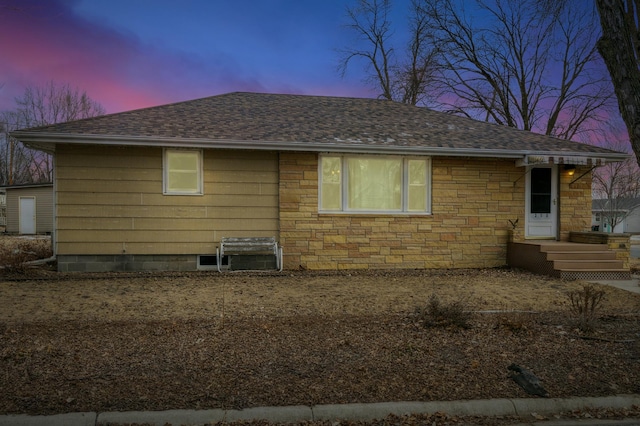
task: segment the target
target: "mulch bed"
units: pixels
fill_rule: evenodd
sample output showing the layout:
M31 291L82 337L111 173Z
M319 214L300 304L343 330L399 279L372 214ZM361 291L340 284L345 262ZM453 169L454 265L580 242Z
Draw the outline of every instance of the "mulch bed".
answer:
M568 316L558 313L513 313L475 314L468 329L451 327L425 328L412 313L377 315L330 315L151 321L71 321L0 324L0 372L3 384L0 393L0 413L48 414L81 411L110 411L227 408L266 406L418 400L422 401L528 397L508 376L508 366L514 362L536 374L551 397L591 396L640 393L640 317L632 315L602 317L598 321L595 334L583 335Z

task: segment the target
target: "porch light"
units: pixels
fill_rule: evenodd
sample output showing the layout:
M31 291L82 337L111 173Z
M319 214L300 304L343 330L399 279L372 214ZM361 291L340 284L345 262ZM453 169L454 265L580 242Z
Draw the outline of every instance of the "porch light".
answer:
M565 166L564 164L564 169L567 173L569 176L573 176L575 174L576 166L572 164L566 164Z

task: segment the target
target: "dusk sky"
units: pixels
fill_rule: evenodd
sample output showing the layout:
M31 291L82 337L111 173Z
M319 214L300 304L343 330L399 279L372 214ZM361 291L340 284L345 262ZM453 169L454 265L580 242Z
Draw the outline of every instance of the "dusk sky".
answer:
M336 70L340 55L335 50L345 46L352 38L345 26L345 8L356 0L19 0L0 0L0 106L0 111L15 109L15 97L22 95L26 87L36 87L52 81L85 90L90 97L103 105L109 113L237 91L369 97L376 96L363 81L362 68L354 65L343 79ZM405 16L404 2L399 2L397 22L401 23Z

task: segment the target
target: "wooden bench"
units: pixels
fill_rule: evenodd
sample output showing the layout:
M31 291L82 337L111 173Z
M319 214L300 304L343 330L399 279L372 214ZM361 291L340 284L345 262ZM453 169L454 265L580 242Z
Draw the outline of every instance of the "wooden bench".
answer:
M281 272L283 268L282 257L283 259L282 249L274 237L223 237L218 248L216 253L217 259L217 267L219 272L221 272L221 262L223 256L236 255L254 255L267 254L274 255L276 259L276 269Z

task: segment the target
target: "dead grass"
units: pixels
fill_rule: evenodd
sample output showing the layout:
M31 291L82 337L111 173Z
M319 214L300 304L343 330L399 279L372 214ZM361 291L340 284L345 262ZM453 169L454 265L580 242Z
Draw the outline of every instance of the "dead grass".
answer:
M528 396L507 377L507 366L514 362L536 373L552 397L593 396L640 392L640 296L607 286L596 286L605 293L593 332L586 337L571 324L569 292L583 289L583 283L559 280L506 269L478 270L246 273L88 274L61 274L39 269L0 276L0 372L3 384L0 388L0 413L47 414L74 411L157 410L188 408L238 408L254 406L424 400L477 399ZM469 329L425 328L415 317L416 308L425 304L434 296L444 305L464 300L465 310L475 310Z
M304 315L370 315L411 312L435 295L445 304L464 298L469 309L480 311L490 310L533 311L563 311L569 308L568 292L583 289L580 282L564 281L508 270L452 270L448 271L410 271L355 273L294 273L272 274L238 273L221 274L217 273L153 274L123 275L116 274L72 275L56 274L45 279L21 281L5 281L0 283L0 297L3 302L0 320L9 322L65 320L82 321L123 321L215 319L286 317ZM604 312L619 313L639 312L640 297L612 287L605 287Z
M53 254L52 250L50 237L46 236L21 236L17 237L11 236L0 236L0 268L6 271L15 272L20 272L26 270L29 266L25 263L31 261L50 258Z

